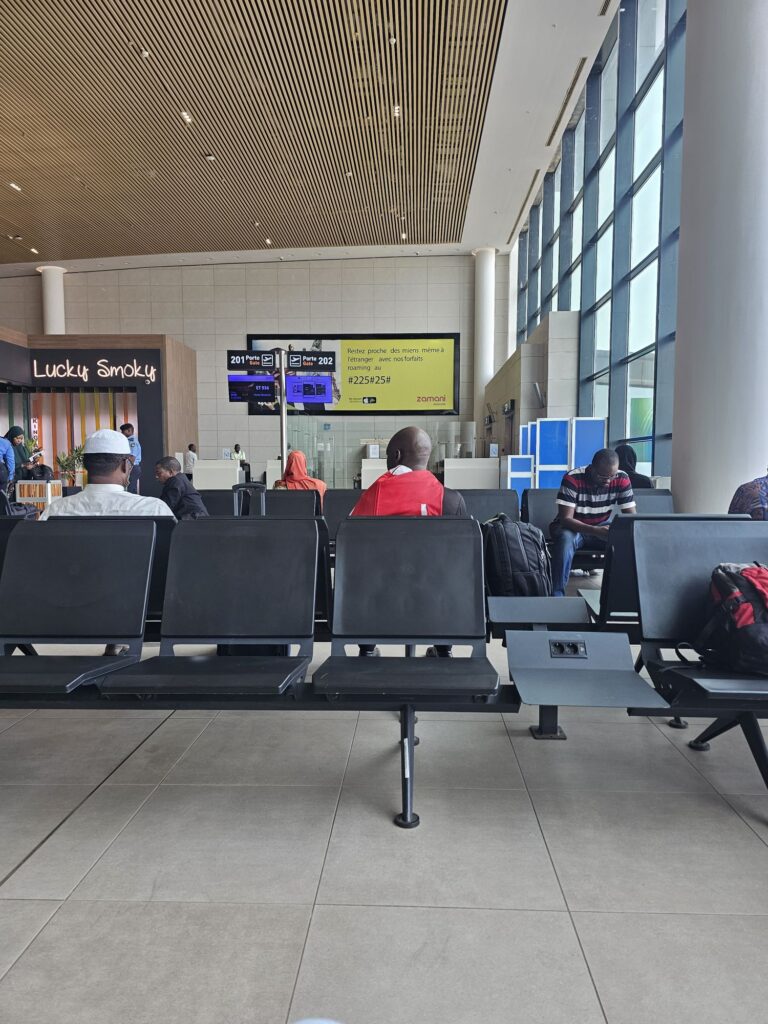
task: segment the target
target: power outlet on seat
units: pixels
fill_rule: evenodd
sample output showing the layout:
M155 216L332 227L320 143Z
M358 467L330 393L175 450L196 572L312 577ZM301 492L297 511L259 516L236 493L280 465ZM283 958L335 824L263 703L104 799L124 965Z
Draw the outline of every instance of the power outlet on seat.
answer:
M550 652L552 658L578 658L587 659L587 654L586 643L583 641L549 640Z

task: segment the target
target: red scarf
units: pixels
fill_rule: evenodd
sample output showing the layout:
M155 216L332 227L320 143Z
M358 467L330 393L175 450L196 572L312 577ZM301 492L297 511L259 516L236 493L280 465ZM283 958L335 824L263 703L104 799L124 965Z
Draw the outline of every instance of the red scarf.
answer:
M431 472L424 470L394 475L389 471L377 479L363 494L351 513L352 516L442 516L444 488Z

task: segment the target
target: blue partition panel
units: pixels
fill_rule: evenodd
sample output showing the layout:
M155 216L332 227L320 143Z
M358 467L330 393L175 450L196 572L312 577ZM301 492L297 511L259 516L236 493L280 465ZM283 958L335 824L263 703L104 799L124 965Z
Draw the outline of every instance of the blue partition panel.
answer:
M577 417L572 420L570 466L575 467L587 466L591 461L594 453L606 445L606 422L604 418L582 417Z
M565 418L539 418L537 426L536 470L536 487L556 486L567 469L570 449L570 420ZM542 481L552 479L553 475L557 477L557 484L546 483Z
M537 422L529 422L528 426L529 432L529 452L535 459L536 454L537 434Z
M529 426L526 424L520 426L520 454L527 456L530 454L529 439Z
M521 503L523 491L534 486L534 479L533 456L529 455L508 456L507 460L506 485L508 489L515 490Z
M559 488L561 481L566 469L547 469L537 471L537 487L542 488Z

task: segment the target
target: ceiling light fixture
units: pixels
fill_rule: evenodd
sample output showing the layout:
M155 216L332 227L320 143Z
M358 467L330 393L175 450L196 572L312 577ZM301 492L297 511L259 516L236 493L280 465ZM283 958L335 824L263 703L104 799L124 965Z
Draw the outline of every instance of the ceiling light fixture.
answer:
M192 124L194 119L192 115L186 110L182 110L180 113L181 118L185 124L190 125Z
M216 158L215 154L208 153L204 155L204 159L209 162L215 162Z
M266 245L270 246L272 245L272 241L270 238L266 238L265 241Z
M151 52L147 49L141 49L140 54L143 59L147 59L151 56Z
M11 240L19 242L23 240L23 237L20 235L13 235Z
M353 172L350 170L349 169L346 173L346 177L350 180L353 176Z
M397 104L393 106L393 117L398 118L401 116L401 105Z
M397 41L396 37L393 35L389 36L389 41L390 45L396 45Z
M18 192L21 192L22 190L21 186L14 182L9 182L9 186L14 190Z
M32 247L31 249L30 247L30 252L37 255L38 253L39 255L39 250L36 248Z
M406 232L402 232L400 238L401 236L401 240L406 240L407 238L407 234Z

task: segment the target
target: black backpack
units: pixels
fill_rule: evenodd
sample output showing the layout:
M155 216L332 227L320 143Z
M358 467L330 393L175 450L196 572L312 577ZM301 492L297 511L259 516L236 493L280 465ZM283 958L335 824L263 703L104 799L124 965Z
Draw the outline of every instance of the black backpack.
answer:
M721 563L714 569L711 577L710 596L707 621L693 645L704 663L723 667L734 671L768 675L768 568L758 563L746 564Z
M542 531L530 524L513 522L505 513L501 513L481 525L483 535L484 559L487 592L491 596L552 596L552 580L550 558Z

